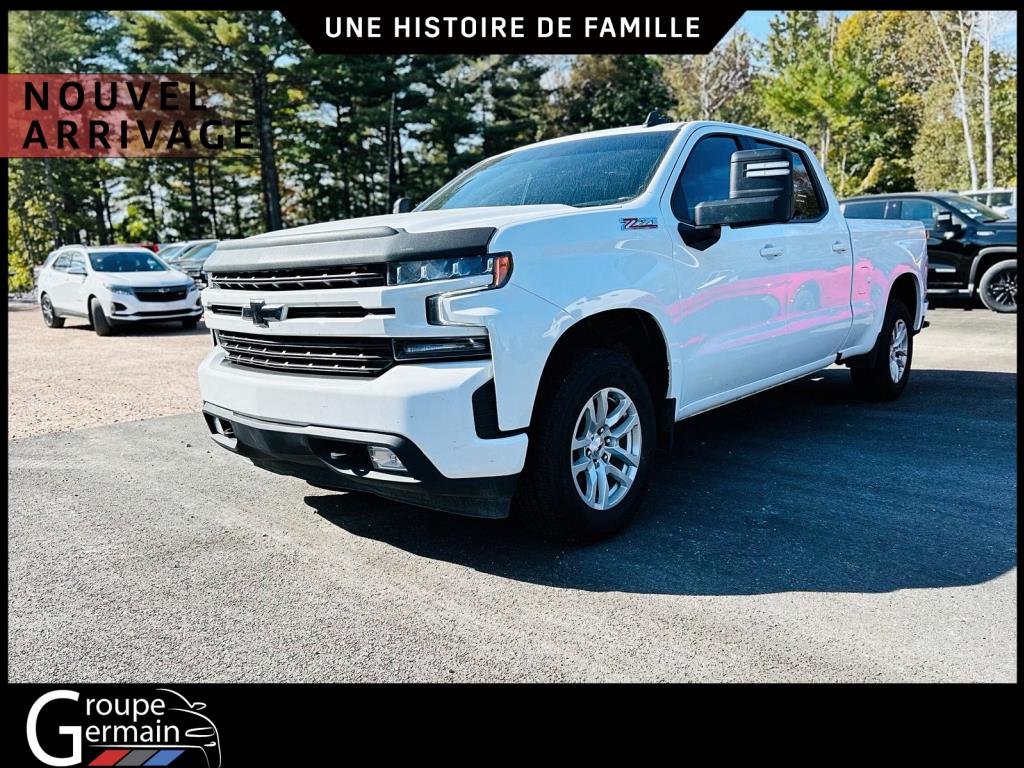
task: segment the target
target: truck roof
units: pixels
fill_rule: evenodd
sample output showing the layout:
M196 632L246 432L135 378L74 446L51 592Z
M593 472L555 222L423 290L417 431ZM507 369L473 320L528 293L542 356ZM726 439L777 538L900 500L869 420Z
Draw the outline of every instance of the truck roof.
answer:
M702 120L698 121L682 121L662 123L649 126L642 124L583 132L549 139L509 150L506 154L510 154L541 145L548 145L577 140L635 133L666 132L679 132L686 128L716 127L728 131L736 131L751 132L762 135L766 139L805 146L802 142L793 138L755 127L721 121Z

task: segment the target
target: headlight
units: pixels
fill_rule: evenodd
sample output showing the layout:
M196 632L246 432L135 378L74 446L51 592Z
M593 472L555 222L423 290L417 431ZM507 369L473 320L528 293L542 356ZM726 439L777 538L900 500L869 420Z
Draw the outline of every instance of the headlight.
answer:
M110 292L117 294L121 294L134 295L134 290L132 287L118 284L104 284Z
M405 285L486 275L492 275L491 287L501 287L507 281L512 269L512 259L510 253L465 257L406 261L389 264L388 285Z

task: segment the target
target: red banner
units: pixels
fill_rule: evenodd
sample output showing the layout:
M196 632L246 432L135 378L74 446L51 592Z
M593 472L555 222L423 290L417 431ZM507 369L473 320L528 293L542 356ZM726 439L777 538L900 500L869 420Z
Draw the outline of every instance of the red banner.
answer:
M126 157L198 157L223 150L252 149L255 145L253 120L239 118L250 113L247 79L235 76L164 74L3 74L0 82L5 128L0 135L0 156L25 158Z

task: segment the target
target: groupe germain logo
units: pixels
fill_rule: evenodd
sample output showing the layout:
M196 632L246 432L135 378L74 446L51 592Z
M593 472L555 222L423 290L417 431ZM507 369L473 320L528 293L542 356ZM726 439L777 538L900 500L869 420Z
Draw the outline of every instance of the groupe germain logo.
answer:
M115 697L85 696L74 690L63 689L47 692L34 701L29 711L26 724L26 734L31 754L42 764L48 766L172 766L176 768L221 768L220 736L212 720L202 712L207 707L203 701L192 701L170 688L157 688L150 695Z

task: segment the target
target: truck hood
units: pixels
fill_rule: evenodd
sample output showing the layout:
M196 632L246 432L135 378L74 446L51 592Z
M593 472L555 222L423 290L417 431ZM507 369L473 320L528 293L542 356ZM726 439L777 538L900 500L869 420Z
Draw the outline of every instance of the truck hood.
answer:
M334 265L378 263L414 258L460 257L487 254L488 244L498 229L525 221L532 221L578 211L569 205L536 205L471 208L383 215L310 225L268 233L222 244L205 263L206 272L230 272L253 270L316 268Z
M95 276L102 282L109 285L116 284L142 288L179 286L193 282L191 278L182 272L175 270L167 271L115 272L94 272Z
M389 227L415 233L477 227L500 227L520 222L577 210L570 206L553 204L547 205L480 207L378 215L309 225L257 235L242 242L261 243L303 235L318 235L349 232L353 230L378 227Z

